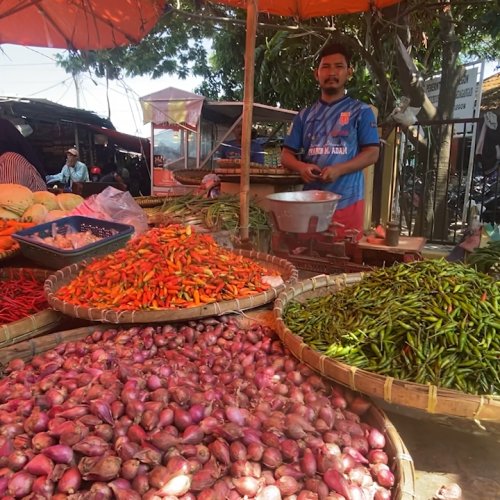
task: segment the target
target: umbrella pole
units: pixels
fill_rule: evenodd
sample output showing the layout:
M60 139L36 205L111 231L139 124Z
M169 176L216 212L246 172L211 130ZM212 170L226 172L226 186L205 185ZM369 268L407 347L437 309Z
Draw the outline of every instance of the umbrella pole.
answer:
M240 239L244 245L249 239L249 206L250 162L252 115L253 109L254 81L255 43L258 10L256 0L247 0L246 42L245 51L245 67L243 108L242 123L242 149L241 164L240 187Z

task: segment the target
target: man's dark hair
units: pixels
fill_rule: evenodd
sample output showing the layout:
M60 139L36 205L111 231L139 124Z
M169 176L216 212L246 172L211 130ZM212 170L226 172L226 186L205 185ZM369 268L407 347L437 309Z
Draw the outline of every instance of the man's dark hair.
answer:
M343 45L339 43L333 43L323 47L318 56L317 61L318 66L323 57L335 54L340 54L344 56L346 60L348 68L350 66L351 60L351 54L349 50Z

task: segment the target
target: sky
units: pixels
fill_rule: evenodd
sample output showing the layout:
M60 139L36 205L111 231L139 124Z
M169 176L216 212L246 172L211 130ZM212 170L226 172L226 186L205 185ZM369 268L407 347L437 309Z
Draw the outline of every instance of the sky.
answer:
M77 107L77 91L72 77L55 64L55 53L64 51L52 49L27 47L7 44L1 44L0 49L0 96L44 98L66 106ZM149 138L151 126L143 124L139 97L144 96L171 86L192 92L202 81L198 78L190 78L183 80L170 76L165 76L154 80L148 77L125 78L121 81L110 82L109 94L111 114L110 118L116 129L122 132ZM98 79L88 74L83 74L79 82L80 108L95 112L107 118L108 110L106 95L106 83L104 79ZM485 78L498 71L499 62L486 64Z
M0 49L0 96L35 98L43 98L66 106L77 107L77 91L72 77L55 64L55 53L65 53L61 50L1 44ZM143 125L142 112L138 98L171 86L192 92L202 81L198 78L190 78L182 80L168 75L154 80L148 77L125 78L121 81L110 82L109 94L111 114L110 118L116 129L123 132L144 137L150 136L150 125ZM79 81L80 108L95 112L104 117L108 117L108 107L106 97L106 79L99 79L85 73Z

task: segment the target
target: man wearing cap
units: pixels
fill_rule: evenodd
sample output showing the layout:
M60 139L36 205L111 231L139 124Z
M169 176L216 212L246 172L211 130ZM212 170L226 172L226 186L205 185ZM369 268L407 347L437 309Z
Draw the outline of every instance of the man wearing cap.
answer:
M89 182L89 173L86 165L78 160L79 154L76 148L71 148L66 151L66 162L61 171L61 182L66 186L72 187L73 182Z

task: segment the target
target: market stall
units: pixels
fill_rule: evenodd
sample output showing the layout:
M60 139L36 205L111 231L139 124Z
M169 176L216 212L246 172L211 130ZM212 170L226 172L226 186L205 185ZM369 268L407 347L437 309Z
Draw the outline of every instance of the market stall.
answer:
M230 137L234 128L241 122L243 107L242 102L220 102L207 100L202 96L171 87L160 91L140 98L145 123L151 123L151 156L153 160L153 169L151 193L155 195L176 194L184 194L191 189L184 181L187 177L182 171L192 173L196 170L206 171L216 173L222 181L222 192L231 193L238 193L241 174L241 160L217 160L217 150ZM253 165L250 173L251 193L263 197L269 193L287 189L293 189L301 184L300 177L284 169L279 167L279 147L275 146L264 151L265 161L260 165ZM296 113L288 110L255 103L253 108L254 123L281 125L290 123Z
M25 244L60 259L50 259L49 267L56 268L44 284L49 305L67 316L100 322L78 330L55 332L2 350L0 390L1 417L0 458L5 466L0 473L0 495L21 498L33 493L58 498L77 493L121 498L125 490L128 498L154 498L159 495L180 498L283 498L294 494L323 496L332 491L352 499L364 490L382 498L410 500L414 482L413 465L404 444L383 412L359 395L322 380L313 371L292 357L279 341L268 315L258 316L257 309L272 302L280 291L298 279L295 268L284 260L254 252L233 251L217 245L210 234L195 232L191 227L173 224L148 230L116 250L98 256L95 250L113 235L66 252L57 247L43 224L30 227ZM30 391L22 390L24 377L30 378ZM57 219L53 226L65 233ZM107 225L95 219L95 227ZM76 255L81 262L70 264Z
M51 254L44 287L49 305L63 320L53 333L32 336L27 343L16 341L1 349L0 408L0 462L0 494L18 498L40 491L58 500L71 490L90 495L99 492L117 499L125 490L128 498L151 498L168 493L181 498L247 498L322 497L328 491L333 498L356 499L364 490L369 498L415 499L415 480L420 484L419 497L428 498L443 484L459 483L465 492L475 491L477 477L483 478L484 499L490 500L495 483L492 468L498 419L498 388L490 358L498 349L496 336L490 334L498 326L498 283L472 267L432 260L408 262L362 275L324 276L298 282L298 272L288 260L261 253L235 250L219 245L212 235L174 221L164 221L113 248L114 234L67 252L37 239L54 238L38 223L17 233L35 237L30 261ZM465 446L450 454L447 462L440 451L440 468L431 459L433 448L420 449L420 428L433 429L441 424L440 436L448 441L460 429L471 447L484 446L486 460L479 476L472 477ZM500 247L491 244L470 261L484 272L495 273ZM30 209L26 201L1 208L24 213ZM68 319L87 322L84 328L62 329ZM349 322L351 331L337 344L332 332L342 331ZM397 353L404 353L411 362L397 368ZM56 219L51 227L63 233L64 219ZM110 224L97 220L91 225L98 231ZM344 301L344 306L327 309L334 300ZM432 475L432 492L422 485ZM316 300L303 311L300 304L309 299ZM414 367L416 380L403 370ZM459 467L464 477L451 475ZM26 376L30 381L30 391L25 390ZM398 434L400 424L405 431L403 438ZM441 373L433 369L441 361Z

